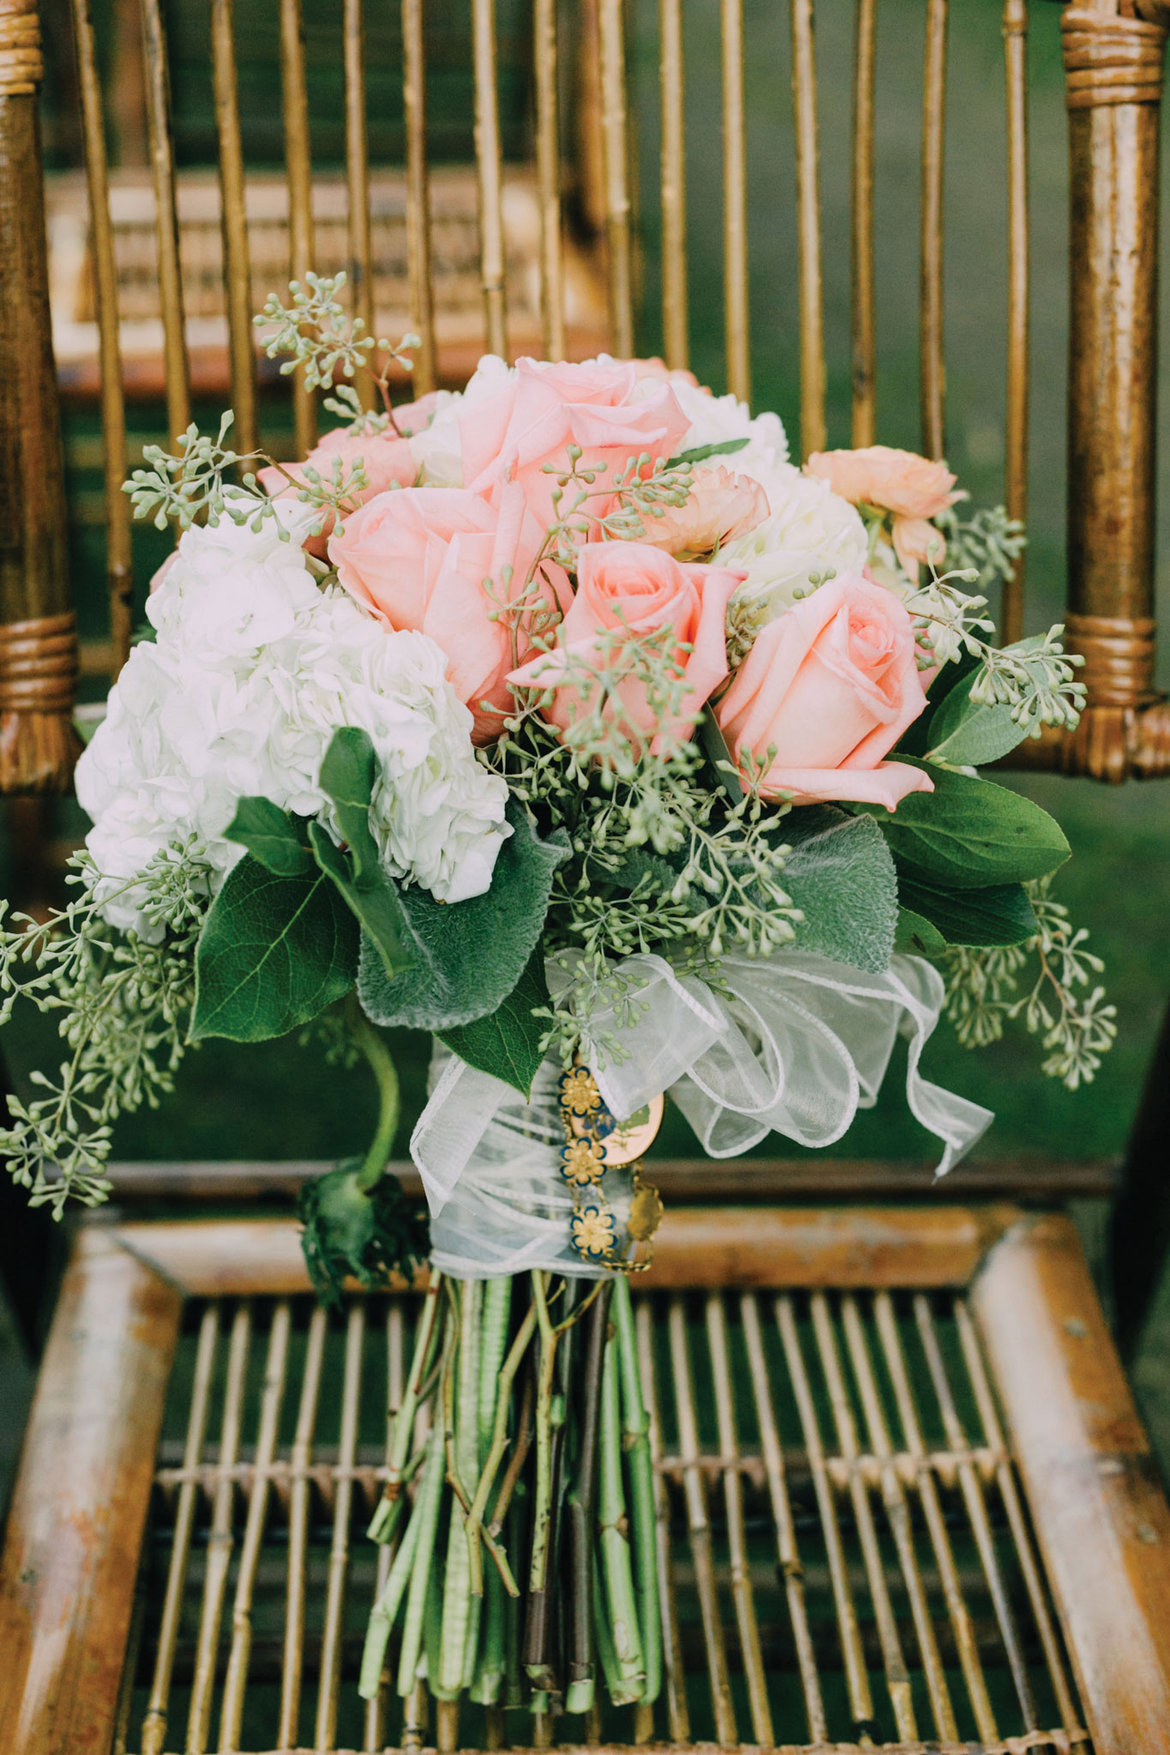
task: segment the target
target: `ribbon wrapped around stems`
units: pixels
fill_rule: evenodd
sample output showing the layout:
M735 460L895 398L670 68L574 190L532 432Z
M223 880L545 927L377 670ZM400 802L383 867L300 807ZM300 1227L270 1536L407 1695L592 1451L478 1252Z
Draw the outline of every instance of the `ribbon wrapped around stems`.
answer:
M681 976L659 955L636 955L622 961L623 996L620 1008L592 1013L584 1022L584 1053L607 1107L622 1121L668 1090L712 1158L739 1156L774 1131L804 1146L825 1148L843 1137L859 1109L873 1106L899 1033L909 1040L906 1093L911 1112L944 1145L936 1175L944 1175L970 1149L993 1119L991 1111L923 1079L919 1067L923 1046L938 1022L946 994L939 972L921 958L898 954L884 973L865 972L809 952L787 949L768 958L752 959L732 953L720 959L721 991L692 976ZM411 1139L411 1154L423 1180L433 1221L438 1222L472 1165L486 1131L501 1106L518 1100L509 1086L452 1056L443 1066ZM564 988L569 977L555 965L549 968L550 986Z

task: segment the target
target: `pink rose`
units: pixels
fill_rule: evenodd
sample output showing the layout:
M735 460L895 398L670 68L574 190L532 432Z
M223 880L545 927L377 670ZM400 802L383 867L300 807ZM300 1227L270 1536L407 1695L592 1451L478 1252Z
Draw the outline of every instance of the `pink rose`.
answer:
M579 552L577 592L560 628L557 650L535 657L508 678L520 686L555 690L544 716L564 731L583 707L577 686L559 681L566 676L568 655L620 670L622 649L632 637L668 628L673 634L673 655L684 671L686 691L677 714L664 721L648 707L645 685L633 675L618 684L623 728L634 743L648 738L655 749L687 739L705 702L727 675L725 624L728 599L745 575L739 570L695 563L680 563L658 549L636 542L615 541L584 544Z
M799 804L837 799L879 803L892 810L908 792L934 789L928 775L909 764L881 760L927 704L918 670L913 622L899 599L890 591L857 575L843 575L824 584L764 628L714 711L731 753L739 761L745 749L768 766L761 789L767 797L790 793Z
M542 563L535 592L518 618L491 614L521 594L545 534L525 506L522 493L514 484L502 491L498 508L465 489L407 488L378 495L345 521L343 532L330 538L328 552L343 588L391 628L420 631L434 639L447 655L451 685L474 714L474 742L488 743L501 734L503 713L513 706L505 675L532 651L530 632L537 609L544 619L563 610L571 595L565 574L551 563ZM493 595L484 590L486 580L492 581Z
M939 567L945 558L945 539L928 523L962 496L953 491L956 478L943 464L903 450L878 445L856 449L812 454L805 465L805 473L828 481L833 492L855 504L863 502L893 513L892 540L899 559L911 580L917 580L918 564L930 561Z
M753 529L769 515L769 500L762 486L751 477L734 474L724 467L697 469L693 472L687 501L681 507L665 506L656 517L643 516L644 534L640 540L667 551L680 559L707 557L725 543Z
M361 504L396 485L411 486L417 477L418 470L407 441L395 434L353 435L342 427L326 434L310 452L303 464L289 463L281 467L267 466L256 472L259 483L272 498L294 495L296 490L287 478L301 485L306 483L306 465L314 467L326 483L331 479L335 461L339 459L346 475L361 458L369 485L354 496ZM304 547L321 559L325 553L325 540L333 529L334 515L328 512L320 535L308 539Z
M425 430L441 405L444 393L438 389L425 394L411 403L398 405L394 410L394 421L399 433L405 437L412 437Z
M569 445L581 447L580 469L605 469L593 486L599 490L583 510L593 519L603 516L613 503L605 488L638 454L666 460L678 452L690 424L668 382L639 379L635 365L596 361L583 364L547 364L524 358L497 392L475 400L459 420L465 485L493 497L508 478L520 481L533 514L544 527L552 524L556 473L569 473Z

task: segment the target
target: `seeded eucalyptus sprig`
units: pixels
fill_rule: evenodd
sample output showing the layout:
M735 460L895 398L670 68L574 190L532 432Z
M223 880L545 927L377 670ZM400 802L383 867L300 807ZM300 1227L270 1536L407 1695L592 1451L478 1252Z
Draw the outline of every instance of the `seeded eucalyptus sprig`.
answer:
M347 282L346 273L323 277L309 271L303 285L296 280L289 282L290 304L284 304L276 294L270 294L254 323L270 329L265 338L265 352L270 359L285 355L279 371L288 376L301 367L307 389L333 389L339 375L343 381L324 405L349 419L351 432L363 433L395 426L387 376L393 364L409 372L412 368L411 351L421 346L420 337L409 333L397 344L370 335L362 318L350 315L337 296ZM382 415L370 416L363 408L351 380L367 370L378 387L384 406Z

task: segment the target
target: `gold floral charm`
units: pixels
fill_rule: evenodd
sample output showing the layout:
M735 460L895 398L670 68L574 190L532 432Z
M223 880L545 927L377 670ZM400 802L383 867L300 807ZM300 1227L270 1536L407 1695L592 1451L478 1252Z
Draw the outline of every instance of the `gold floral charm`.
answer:
M573 1116L585 1116L594 1114L602 1105L600 1094L592 1075L586 1067L575 1067L561 1076L561 1105Z
M575 1135L561 1149L561 1172L566 1181L579 1188L592 1184L606 1169L603 1149L595 1140L583 1135Z
M578 1254L591 1261L605 1260L613 1254L615 1243L615 1221L613 1213L596 1201L588 1201L581 1204L570 1222L571 1243Z

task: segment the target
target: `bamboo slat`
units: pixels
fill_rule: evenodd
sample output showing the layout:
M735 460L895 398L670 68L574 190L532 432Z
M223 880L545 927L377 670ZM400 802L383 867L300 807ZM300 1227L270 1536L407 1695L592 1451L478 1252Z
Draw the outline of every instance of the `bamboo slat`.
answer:
M943 217L946 66L948 0L927 0L921 172L920 375L922 450L930 458L941 458L944 453L944 420L945 376L943 330Z
M689 356L687 257L685 96L682 0L659 0L661 126L660 171L662 222L662 288L665 363L673 370L687 367Z
M876 47L876 0L857 0L855 31L853 115L853 159L851 192L852 362L852 443L856 448L873 444L876 437L876 351L874 250L874 98Z
M258 442L253 332L253 305L245 208L245 180L240 124L234 33L234 0L212 0L211 21L212 70L218 144L232 404L235 417L233 444L243 454L255 450Z
M170 75L161 0L142 0L143 48L145 67L149 148L153 181L158 249L158 276L164 338L164 362L168 431L172 440L187 429L191 419L190 386L176 202L174 148L171 129Z
M1008 342L1006 416L1005 503L1010 517L1026 522L1028 501L1029 405L1029 202L1028 187L1027 0L1005 0L1003 16L1007 125L1008 187ZM1024 556L1015 561L1011 579L1005 583L1000 616L1000 634L1005 642L1015 642L1023 636Z
M73 21L82 112L94 282L99 342L101 420L104 474L106 563L110 612L111 647L110 680L114 681L130 653L133 610L133 586L130 501L121 488L127 472L125 403L123 391L113 234L110 211L102 93L97 67L92 0L73 0Z
M747 209L746 125L743 66L743 0L720 0L723 164L723 225L725 354L728 389L743 401L750 401L750 319Z
M502 201L502 161L499 122L496 62L495 0L472 0L473 54L475 97L475 153L479 188L481 279L484 300L486 345L489 352L507 358L506 307L506 267Z
M534 0L533 19L536 97L536 165L540 219L540 300L544 357L554 360L563 359L565 349L564 316L564 286L561 229L559 109L558 96L558 29L556 0Z
M291 1451L287 1585L278 1741L281 1747L297 1746L303 1667L310 1486L309 1469L317 1412L328 1321L326 1312L318 1306L310 1319L295 1433Z
M338 1462L326 1596L315 1735L316 1748L325 1750L334 1745L341 1677L341 1643L343 1632L355 1455L356 1451L362 1371L362 1357L366 1328L366 1306L359 1300L351 1306L347 1321L338 1450Z
M402 0L403 68L403 89L406 142L406 197L408 269L412 326L421 343L415 359L412 383L417 396L435 389L437 381L428 165L427 160L427 119L423 0Z
M632 211L631 207L623 0L599 0L598 22L601 75L601 127L608 266L609 305L612 353L623 359L634 354Z
M311 149L310 145L303 14L301 0L280 0L280 45L282 108L286 172L289 190L289 277L303 284L308 271L315 268L313 238ZM312 448L316 438L316 404L312 393L305 387L302 373L294 377L293 396L296 450L302 458Z
M791 0L791 19L799 249L801 392L801 449L805 456L824 448L826 441L825 410L825 362L817 117L817 91L812 0Z
M342 16L345 105L345 143L348 208L348 269L350 306L354 316L361 319L368 334L374 335L372 248L369 195L369 165L366 110L364 0L343 0ZM368 401L373 391L368 372L362 371L355 382L361 396Z

